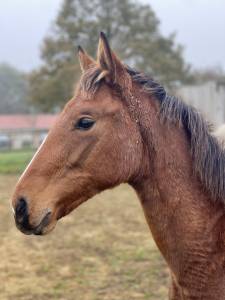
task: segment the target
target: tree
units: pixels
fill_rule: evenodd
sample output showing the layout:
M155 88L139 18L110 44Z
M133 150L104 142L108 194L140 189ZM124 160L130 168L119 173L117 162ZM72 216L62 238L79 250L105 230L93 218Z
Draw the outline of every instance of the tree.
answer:
M40 69L32 73L30 78L31 86L31 100L45 110L52 110L56 106L62 106L65 100L71 97L75 80L76 80L80 73L77 59L75 51L78 45L82 45L90 55L95 55L100 30L104 31L110 40L112 46L123 60L128 64L136 68L154 75L154 77L163 83L169 85L176 81L183 81L187 80L189 72L189 67L185 63L182 54L182 46L175 44L175 35L172 34L168 37L163 37L160 32L159 27L159 21L150 6L130 0L65 0L57 17L53 28L50 34L45 38L42 49L41 56L44 64Z
M25 113L29 111L29 107L26 102L28 91L28 81L24 75L14 68L6 64L0 64L0 114Z

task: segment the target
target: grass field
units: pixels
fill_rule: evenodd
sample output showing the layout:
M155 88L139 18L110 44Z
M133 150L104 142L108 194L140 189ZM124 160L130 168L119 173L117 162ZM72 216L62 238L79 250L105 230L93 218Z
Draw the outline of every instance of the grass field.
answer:
M24 151L10 151L0 152L0 174L17 174L21 173L24 169L25 165L29 164L28 163L31 159L33 155L34 151L30 150L25 150L27 151L22 150Z
M69 300L156 300L167 299L168 281L168 272L162 259L152 239L144 219L142 211L135 194L127 185L123 185L113 190L102 193L84 204L71 214L59 222L55 230L49 235L43 237L27 236L23 235L15 228L9 205L9 198L17 179L18 175L0 175L0 292L0 300L48 300L52 299ZM25 154L22 158L27 161L29 155Z

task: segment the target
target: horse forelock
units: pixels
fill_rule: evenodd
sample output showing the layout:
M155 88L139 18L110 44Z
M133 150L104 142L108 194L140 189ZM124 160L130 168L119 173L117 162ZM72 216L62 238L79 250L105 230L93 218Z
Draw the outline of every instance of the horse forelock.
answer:
M96 66L94 64L93 66L85 71L82 75L80 81L79 86L81 90L91 94L91 95L95 93L98 89L100 86L102 80L98 80L100 73L101 75L102 70Z

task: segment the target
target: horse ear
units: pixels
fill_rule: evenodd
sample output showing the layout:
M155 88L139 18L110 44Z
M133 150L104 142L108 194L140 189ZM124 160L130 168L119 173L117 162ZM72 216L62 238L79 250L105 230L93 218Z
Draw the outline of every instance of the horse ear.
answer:
M102 31L100 34L98 49L97 56L97 62L102 70L103 72L99 75L102 79L104 77L111 81L116 82L119 80L118 76L120 76L122 70L124 72L125 69L123 65L112 50L111 49L108 41L105 34ZM103 77L102 73L103 74L105 75Z
M90 68L90 66L94 64L94 60L85 52L81 46L78 46L78 50L79 60L82 72L83 72L89 68Z

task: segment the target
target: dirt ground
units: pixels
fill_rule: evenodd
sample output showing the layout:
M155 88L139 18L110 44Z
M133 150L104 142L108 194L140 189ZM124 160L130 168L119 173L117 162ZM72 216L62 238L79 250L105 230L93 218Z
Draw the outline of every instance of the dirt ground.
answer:
M23 235L15 228L9 205L9 197L17 178L9 175L0 177L0 300L47 300L51 299L70 300L156 300L167 299L168 289L168 271L152 239L144 219L142 210L134 192L127 185L123 185L113 190L105 192L88 201L71 214L59 222L55 230L49 235L43 237L27 236Z

